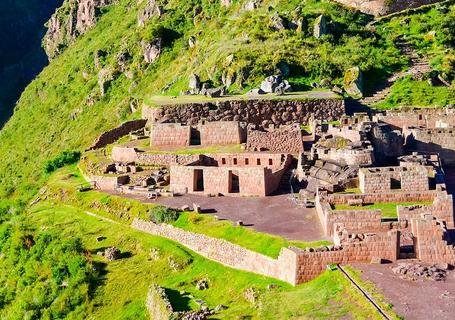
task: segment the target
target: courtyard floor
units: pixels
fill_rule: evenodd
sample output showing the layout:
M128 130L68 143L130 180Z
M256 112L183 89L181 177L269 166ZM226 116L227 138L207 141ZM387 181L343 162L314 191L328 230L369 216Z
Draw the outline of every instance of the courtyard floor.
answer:
M162 198L157 201L164 205L174 207L180 207L187 204L191 207L193 203L199 204L204 212L216 214L220 218L235 221L241 220L245 225L253 228L258 231L264 232L281 236L291 240L313 241L327 239L324 235L315 209L311 208L298 208L288 199L288 195L278 195L266 197L235 198L231 197L210 197L195 195L187 195L183 196L170 198Z
M409 281L411 280L402 279L390 270L397 264L385 264L381 265L365 264L354 264L353 267L362 271L361 278L375 284L387 301L393 304L393 310L399 315L407 319L425 320L430 319L454 319L455 301L455 271L449 271L446 280L437 282L429 280Z
M192 209L193 203L199 204L203 213L216 215L221 219L236 221L241 220L246 227L250 227L258 231L281 236L289 240L313 241L322 240L329 240L324 235L315 208L298 208L288 199L288 195L278 195L266 197L210 197L198 195L187 195L170 198L162 197L156 201L137 195L109 193L124 197L131 198L147 203L158 203L166 206L178 208L188 204Z

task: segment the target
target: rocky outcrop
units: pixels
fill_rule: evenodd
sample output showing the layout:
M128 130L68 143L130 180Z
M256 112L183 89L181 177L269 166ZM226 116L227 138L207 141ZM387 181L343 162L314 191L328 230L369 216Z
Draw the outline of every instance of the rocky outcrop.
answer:
M44 48L47 54L50 59L54 58L63 52L64 49L80 35L84 33L95 25L98 17L100 8L106 6L113 4L116 0L66 0L64 4L56 11L47 24L48 30L44 38L43 43Z
M314 23L313 32L314 37L318 39L322 37L324 35L328 34L328 20L326 16L322 15L320 15L315 21Z
M361 70L357 67L352 67L354 68L349 69L345 72L344 79L344 88L346 92L350 95L355 98L359 98L363 97L363 76Z
M143 27L147 21L154 17L161 17L164 13L164 12L163 8L158 5L160 4L157 4L156 0L148 0L147 3L146 7L138 13L138 26Z
M156 61L159 57L161 53L162 47L162 42L161 38L156 38L150 42L142 41L141 43L143 51L144 59L146 63L150 64Z

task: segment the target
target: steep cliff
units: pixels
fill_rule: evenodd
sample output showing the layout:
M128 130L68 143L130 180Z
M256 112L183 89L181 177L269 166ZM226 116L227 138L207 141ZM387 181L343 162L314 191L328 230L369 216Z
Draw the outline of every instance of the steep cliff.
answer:
M47 26L48 30L43 41L45 50L49 58L54 58L58 55L76 39L79 35L83 34L95 25L98 17L100 14L100 9L115 2L115 0L69 0L52 15L46 26Z

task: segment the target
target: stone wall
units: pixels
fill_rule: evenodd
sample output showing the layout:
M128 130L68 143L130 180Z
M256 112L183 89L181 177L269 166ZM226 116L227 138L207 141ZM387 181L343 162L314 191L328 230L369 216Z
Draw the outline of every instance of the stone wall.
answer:
M419 218L422 214L426 213L430 213L436 218L440 220L445 221L449 229L455 229L454 216L453 203L453 199L452 195L447 194L444 192L440 192L435 198L432 204L428 205L401 206L399 206L397 210L399 220L406 220L410 221L413 219Z
M339 245L328 247L322 250L315 250L309 249L305 250L293 249L297 256L295 277L296 275L295 283L302 283L310 280L316 277L326 269L327 265L334 264L365 263L370 263L374 257L390 261L396 261L399 251L399 233L395 229L386 233L382 233L356 234L356 238L352 237L347 241Z
M171 178L170 187L175 192L182 193L189 192L187 193L219 194L233 196L265 196L275 191L279 184L283 171L281 170L274 172L272 170L262 167L217 167L195 166L171 166L170 172ZM203 180L203 190L197 190L195 181L196 177L196 171L202 172ZM232 190L232 173L238 177L238 191Z
M268 168L276 170L280 169L284 163L290 161L290 156L280 153L264 153L246 152L244 153L226 153L210 154L206 154L203 161L205 165L215 165L220 167L225 166L248 167L259 167Z
M416 128L411 128L404 131L406 139L406 148L415 151L430 153L438 153L443 164L451 166L455 165L455 128L426 129Z
M274 259L255 252L251 251L222 239L213 238L205 235L190 232L168 225L159 225L141 220L135 219L132 224L133 228L158 236L161 236L176 241L203 256L207 258L233 268L256 273L286 281L290 278L286 273L288 270L288 260L292 260L292 256L290 257L282 254L289 249L283 248L278 259Z
M209 237L205 235L190 232L168 225L159 225L141 220L136 218L132 224L133 228L158 236L164 237L175 241L185 246L199 254L207 258L233 268L275 278L296 285L312 279L316 277L325 270L328 264L336 263L345 264L355 262L368 262L377 257L395 262L398 255L399 236L397 230L382 234L363 234L356 238L352 237L336 246L324 247L314 249L310 248L305 250L294 248L282 248L278 258L274 259L233 244L225 240Z
M152 284L149 289L147 295L145 304L150 316L150 319L157 320L167 320L171 319L171 318L174 313L172 306L166 295L165 290L157 285L156 284Z
M96 189L107 190L115 190L118 184L126 184L129 180L129 176L125 175L113 176L103 176L91 175L93 176L89 176L87 180L93 183L94 183Z
M443 0L382 0L334 0L337 2L350 7L354 8L364 13L369 14L376 16L381 16L392 13L397 12L411 8L417 8L424 5L435 3L443 1Z
M424 166L417 165L413 166L387 167L364 168L359 170L359 186L362 193L378 193L389 192L393 189L404 191L425 191L429 190L428 169Z
M447 194L444 192L429 190L431 191L417 192L413 191L403 192L374 193L356 194L333 194L329 195L328 201L333 204L347 204L351 201L361 200L361 202L365 204L395 202L395 203L406 202L427 202L432 201L440 194Z
M200 161L201 158L200 155L172 154L156 154L140 152L134 148L128 147L115 146L112 150L111 157L113 161L117 162L128 163L133 162L140 165L161 165L165 166L172 165L184 165Z
M238 144L242 143L242 134L240 126L238 122L234 121L220 121L216 122L207 122L203 124L198 127L200 131L201 141L201 145L205 146L208 145L223 145Z
M407 111L401 111L390 110L383 114L378 114L373 116L373 121L381 122L389 124L395 129L400 129L400 130L412 127L422 127L432 129L448 126L455 126L455 113L454 109L428 108L420 108Z
M247 135L246 151L259 151L282 152L293 154L298 154L304 151L303 146L302 134L299 125L295 125L293 126L286 126L279 129L263 130L257 130L249 129Z
M371 146L362 149L348 148L328 148L314 144L312 152L317 155L317 159L328 161L333 161L341 165L360 166L371 166L374 162L374 152Z
M422 261L433 264L435 263L455 265L455 249L453 245L448 245L446 240L447 230L444 225L444 223L436 219L430 215L423 215L422 217L416 218L411 220L411 226L412 232L416 240L415 245L416 257Z
M190 145L191 129L189 126L183 126L179 124L170 123L166 124L151 124L151 133L150 138L151 146L186 146Z
M188 125L195 125L204 120L209 122L220 121L239 121L259 125L266 128L272 125L279 126L300 123L308 124L311 116L314 115L314 118L325 121L331 121L338 120L341 116L345 114L345 107L344 100L338 99L319 99L297 100L283 99L269 100L265 99L263 100L248 100L218 101L214 103L202 103L182 104L165 106L158 108L151 108L143 105L142 114L143 118L151 120L151 122L170 123L180 123Z
M115 128L101 134L94 143L88 150L92 150L102 148L109 144L113 143L122 137L134 131L144 128L148 120L141 119L139 120L134 120L126 122Z

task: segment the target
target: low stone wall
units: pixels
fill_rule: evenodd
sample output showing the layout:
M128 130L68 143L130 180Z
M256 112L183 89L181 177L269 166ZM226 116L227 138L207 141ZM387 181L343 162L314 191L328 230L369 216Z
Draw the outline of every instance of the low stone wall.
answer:
M398 218L401 220L406 220L410 221L413 219L419 218L422 214L426 213L430 213L436 218L440 220L445 221L449 229L455 229L454 217L453 202L453 196L442 192L437 195L432 204L428 205L401 206L398 207Z
M455 126L455 110L446 108L445 109L439 108L419 108L408 111L401 111L389 110L384 114L377 114L373 116L373 121L386 123L392 126L392 128L401 130L412 127L422 127L430 129L441 127L443 125Z
M248 130L246 148L249 151L259 151L282 152L293 154L298 154L303 152L303 145L302 134L299 126L292 126L288 127L284 127L276 130Z
M95 188L103 190L115 190L118 184L124 184L128 183L129 179L129 176L125 175L113 176L104 176L90 175L92 176L88 176L86 180L87 180L94 183L95 187Z
M174 165L185 165L191 163L197 162L201 159L199 155L171 154L150 154L142 152L137 151L135 148L115 146L112 150L111 157L113 161L117 162L128 163L133 162L140 165L161 165L165 166Z
M365 263L370 263L374 257L395 262L398 256L399 238L399 233L396 231L390 231L386 233L376 234L361 234L362 239L352 239L351 243L346 243L341 246L335 246L329 247L324 250L304 250L294 249L296 256L297 254L295 280L296 283L302 283L310 280L316 277L326 269L327 265L334 264Z
M265 100L248 100L220 101L213 103L198 103L171 105L158 108L151 108L143 105L142 114L143 118L150 120L151 122L170 123L180 123L190 125L197 125L202 119L209 122L220 121L239 121L259 125L266 128L272 125L276 126L289 125L296 123L301 123L308 124L312 114L316 120L331 121L338 120L341 116L345 114L345 105L344 100L340 99L277 100Z
M443 165L455 165L455 129L451 128L431 129L412 128L404 131L406 139L406 148L415 151L421 151L427 153L438 153Z
M199 254L207 258L233 268L255 273L287 281L289 277L286 274L286 259L280 255L279 259L274 259L255 252L251 251L222 239L218 239L195 233L190 232L168 225L158 225L151 222L147 222L136 218L132 223L132 227L139 230L158 236L164 237L178 242ZM284 248L284 251L289 250Z
M412 232L416 239L415 248L417 258L424 262L435 264L433 263L447 264L455 266L455 248L453 245L449 245L445 238L447 234L447 230L442 222L429 215L417 218L411 220L411 224Z
M88 150L92 150L102 148L109 144L113 143L122 137L134 131L144 128L148 120L141 119L139 120L134 120L126 122L115 128L101 134L94 143Z
M359 166L368 166L374 164L374 152L372 146L364 149L351 149L345 148L341 149L333 148L327 148L323 147L315 146L313 151L317 154L317 158L322 160L329 161L333 161L338 163L342 165Z
M424 202L433 201L440 192L441 191L435 191L431 191L417 192L408 191L410 192L391 192L379 194L380 193L354 194L333 194L329 195L329 202L333 204L348 204L349 201L361 200L365 204L379 203L396 202L396 203L403 202Z
M145 304L150 316L150 319L157 320L167 320L171 319L171 318L174 313L172 306L166 295L165 290L157 285L156 284L152 284L149 289L147 295Z

